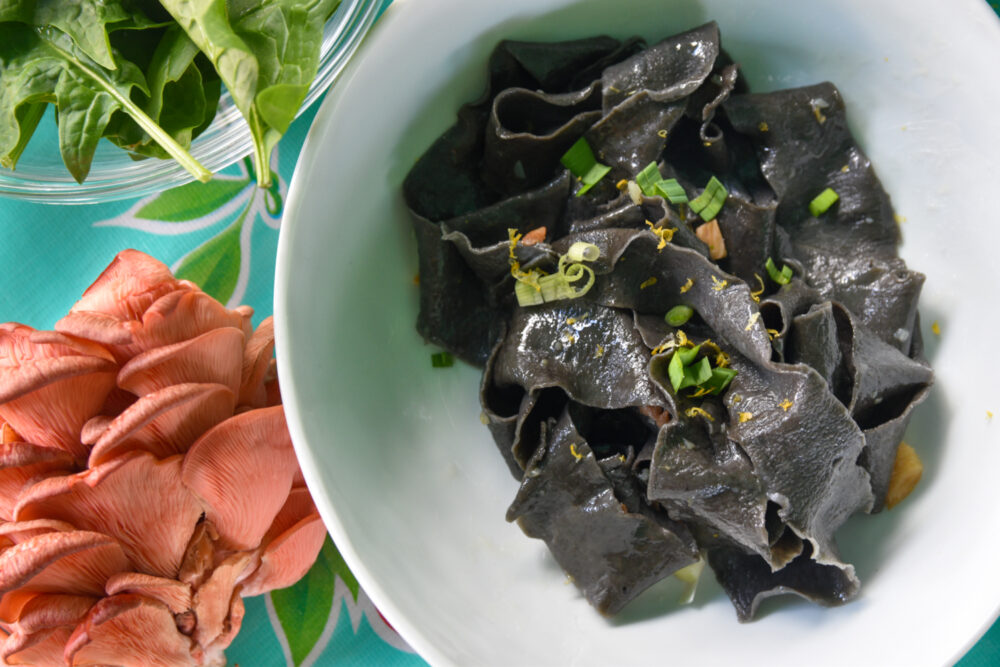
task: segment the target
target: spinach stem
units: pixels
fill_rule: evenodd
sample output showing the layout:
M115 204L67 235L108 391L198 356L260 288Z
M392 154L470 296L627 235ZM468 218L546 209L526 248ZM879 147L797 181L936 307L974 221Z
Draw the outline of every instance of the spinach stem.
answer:
M71 63L88 77L97 82L99 86L120 104L124 111L130 115L143 130L196 179L201 182L208 182L213 174L203 166L127 96L120 92L96 71L52 42L47 40L50 47L59 52Z

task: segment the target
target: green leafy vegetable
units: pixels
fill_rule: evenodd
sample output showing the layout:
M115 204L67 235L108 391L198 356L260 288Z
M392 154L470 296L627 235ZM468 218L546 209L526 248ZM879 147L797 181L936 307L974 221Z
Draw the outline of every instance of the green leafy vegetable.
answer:
M53 27L68 35L79 49L92 60L106 69L117 69L108 36L108 25L128 20L130 15L118 0L0 0L0 22L17 22L40 28Z
M584 194L599 181L610 171L610 167L599 163L585 138L581 136L566 152L559 161L575 176L583 183L582 187L577 191L576 196L580 196Z
M780 285L784 285L789 283L793 274L792 269L785 264L779 272L772 258L768 257L765 263L765 268L772 281Z
M115 111L119 110L127 114L175 159L199 180L208 180L212 175L133 102L130 96L133 89L147 91L142 75L135 65L115 57L116 69L108 70L94 62L78 49L67 35L53 28L36 30L18 23L0 23L0 154L6 162L14 162L33 126L31 113L19 112L20 106L54 102L57 108L60 150L66 167L78 182L82 182L88 173L97 144Z
M340 0L316 0L308 4L291 0L265 0L253 4L235 3L233 14L229 15L225 0L162 0L162 4L213 64L250 127L254 145L255 165L261 187L270 187L270 153L297 113L317 72L324 22Z
M143 110L182 146L189 147L194 138L209 125L216 113L222 83L210 64L200 56L199 49L176 24L171 24L162 34L146 68L145 76L149 87L149 96L142 106ZM155 141L127 116L123 116L118 123L113 122L106 137L135 154L161 158L170 157ZM151 34L146 39L153 39Z
M812 200L809 205L809 209L810 213L813 217L817 217L825 212L839 199L839 195L831 188L829 187L824 190Z
M691 210L701 216L703 220L710 221L716 217L725 201L728 196L728 192L721 182L714 176L712 176L701 194L689 203Z

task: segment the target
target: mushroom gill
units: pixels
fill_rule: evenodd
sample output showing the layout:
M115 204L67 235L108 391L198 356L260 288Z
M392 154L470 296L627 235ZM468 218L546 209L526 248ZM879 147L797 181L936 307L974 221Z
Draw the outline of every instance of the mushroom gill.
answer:
M160 460L147 452L134 451L90 469L73 475L42 480L24 491L15 510L15 518L19 521L41 518L52 518L65 521L83 529L101 532L116 538L138 571L171 578L176 577L191 534L202 512L202 506L181 482L181 456ZM148 498L152 502L136 502L136 498Z
M117 366L109 352L99 345L52 332L42 332L14 323L0 324L0 417L23 439L38 445L67 451L78 459L85 459L86 449L80 442L79 434L84 423L99 412L114 385Z
M232 415L235 407L235 397L232 391L224 385L187 383L172 385L143 396L109 423L90 451L89 464L92 468L117 456L135 450L147 451L159 458L184 453L196 439L208 429Z
M256 548L288 496L298 466L281 405L244 412L228 419L207 432L185 454L182 472L183 483L203 501L207 517L219 533L219 542L222 547L235 550L247 550ZM252 505L243 501L244 494L251 489L254 501Z
M123 667L191 667L192 641L177 629L173 615L168 607L161 602L136 594L119 594L103 598L94 605L66 642L64 656L69 665L119 665Z

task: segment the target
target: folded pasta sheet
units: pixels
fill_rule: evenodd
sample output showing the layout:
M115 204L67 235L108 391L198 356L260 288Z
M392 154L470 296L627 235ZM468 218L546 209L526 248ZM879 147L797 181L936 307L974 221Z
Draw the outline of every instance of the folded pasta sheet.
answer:
M602 37L558 43L501 42L491 56L484 96L460 109L457 122L429 148L405 179L404 194L412 213L420 258L420 335L484 370L480 394L489 429L505 463L520 485L506 517L543 541L586 598L602 613L615 613L654 582L701 561L711 566L742 620L750 620L763 597L790 592L829 606L856 596L858 576L839 556L834 534L851 514L883 509L896 452L911 414L932 384L932 371L922 356L917 303L924 277L908 269L897 253L899 234L889 198L849 130L842 97L831 83L769 93L749 93L737 65L722 49L717 25L709 23L656 44Z

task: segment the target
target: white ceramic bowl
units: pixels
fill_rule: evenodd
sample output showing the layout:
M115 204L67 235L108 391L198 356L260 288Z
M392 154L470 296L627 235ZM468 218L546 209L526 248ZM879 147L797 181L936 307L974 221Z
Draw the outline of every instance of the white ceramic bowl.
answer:
M1000 391L997 386L997 286L996 159L1000 152L1000 89L994 67L1000 60L1000 28L983 0L818 0L788 3L781 0L503 0L396 0L318 114L294 175L279 246L274 304L280 379L292 436L318 506L346 560L386 618L432 664L574 664L771 665L793 657L809 665L944 665L958 658L990 624L1000 605L1000 486ZM482 92L487 54L501 37L555 40L604 32L621 37L637 33L653 41L711 19L719 21L725 45L758 91L831 80L842 90L854 128L904 219L902 254L912 268L927 273L921 308L929 354L938 376L932 395L918 410L907 437L927 464L923 482L905 504L877 516L855 516L838 535L844 557L856 565L864 586L858 600L830 610L795 601L769 604L759 620L742 626L711 576L705 576L693 606L677 608L673 582L658 586L610 622L594 612L562 574L540 541L528 539L503 516L517 488L478 417L478 371L470 368L431 369L428 348L416 334L415 246L399 186L414 161L454 119L457 107Z

